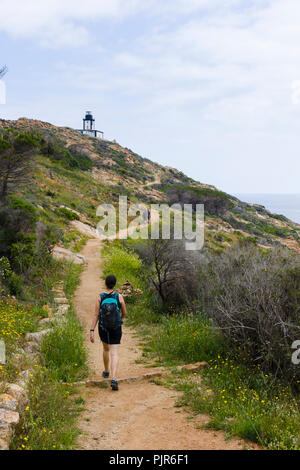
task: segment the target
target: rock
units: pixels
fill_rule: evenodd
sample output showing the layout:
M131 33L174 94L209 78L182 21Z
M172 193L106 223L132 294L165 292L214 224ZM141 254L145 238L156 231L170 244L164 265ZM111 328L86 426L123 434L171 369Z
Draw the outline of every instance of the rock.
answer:
M121 287L121 288L116 291L123 295L124 298L131 297L129 296L136 295L142 295L142 291L140 289L136 288L127 280Z
M13 411L16 411L17 407L17 401L12 396L5 393L1 394L0 395L0 409L5 409Z
M178 370L182 370L183 369L191 371L195 371L200 370L209 366L210 365L206 362L196 362L198 363L189 364L177 367Z
M70 307L70 306L66 304L61 304L63 305L59 305L56 312L55 311L55 316L60 315L65 315L68 311Z
M81 233L87 236L89 236L93 238L98 238L98 236L97 232L95 228L90 226L90 225L84 223L77 220L73 220L75 221L71 221L71 225L77 230Z
M25 389L19 385L14 383L6 385L6 389L7 393L13 397L18 402L18 406L22 409L25 405L27 401L27 397Z
M26 341L38 344L41 344L43 338L47 335L53 330L51 329L47 329L45 330L33 333L27 333L25 337Z
M82 255L73 252L64 248L57 246L55 246L52 252L53 257L56 259L64 259L68 261L74 262L76 264L82 264L86 263L86 258Z
M6 424L0 423L0 450L9 450L10 441L12 436L12 426L8 424Z
M67 298L63 297L56 297L55 299L54 297L54 302L57 304L61 305L62 304L69 305L69 302Z
M42 326L51 324L52 320L49 318L44 318L39 321L39 325L41 325Z
M55 298L61 298L65 297L65 293L64 293L63 289L61 290L53 290L53 295L54 293Z
M41 344L38 343L33 341L28 341L25 348L26 353L30 355L30 356L35 354L39 352Z
M2 426L2 424L15 425L19 423L19 414L18 412L9 410L3 409L0 408L0 422Z

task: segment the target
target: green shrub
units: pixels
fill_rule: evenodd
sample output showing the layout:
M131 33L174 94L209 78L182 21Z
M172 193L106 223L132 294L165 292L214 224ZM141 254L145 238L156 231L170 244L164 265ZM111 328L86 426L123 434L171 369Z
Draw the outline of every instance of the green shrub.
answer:
M80 282L80 275L82 271L82 267L81 265L77 265L73 263L65 263L64 266L64 291L68 299L71 299L76 289Z
M216 324L221 330L230 348L242 348L246 354L250 353L251 357L260 363L267 372L273 372L295 382L299 379L299 368L291 363L291 347L294 341L299 339L300 277L300 260L287 250L277 249L265 251L252 245L239 245L228 250L220 256L209 256L209 262L200 266L199 271L199 291L201 291L202 303Z
M63 323L57 325L54 329L43 341L41 351L44 363L47 368L55 379L66 382L73 382L82 378L86 375L86 353L83 344L83 337L82 328L78 320L73 313L69 313Z
M0 337L7 342L13 342L19 338L25 335L27 332L34 331L36 327L36 320L34 311L15 301L9 298L5 298L0 300Z
M118 287L120 286L127 280L132 283L134 287L138 288L142 288L143 283L140 277L142 267L142 263L138 256L135 253L127 251L123 248L117 244L113 245L108 245L103 249L104 265L104 275L105 277L110 274L114 274L117 278L118 283Z
M190 315L184 316L183 314L166 317L162 317L160 325L150 342L151 347L160 359L168 361L181 361L187 363L191 363L199 361L206 361L215 357L222 352L223 348L222 338L219 332L212 328L212 323L209 319L205 318L200 314L196 316Z
M76 426L76 420L79 410L77 405L73 401L70 396L70 391L65 385L55 382L49 373L45 368L38 366L35 373L29 383L29 402L15 431L14 435L10 448L12 450L69 450L73 448L79 432Z
M64 207L59 207L61 208L56 209L56 213L61 216L68 220L72 221L73 220L79 220L79 215L68 209Z
M88 170L92 168L93 164L92 160L86 155L78 151L73 147L67 148L61 143L50 138L46 138L42 137L41 149L41 153L55 163L59 162L62 167L69 169L80 169L84 171Z

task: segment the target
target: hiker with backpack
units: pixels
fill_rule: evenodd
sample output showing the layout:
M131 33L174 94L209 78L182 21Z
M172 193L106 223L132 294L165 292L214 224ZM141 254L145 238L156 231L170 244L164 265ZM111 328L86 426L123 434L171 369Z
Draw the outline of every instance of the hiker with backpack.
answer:
M118 382L116 378L117 374L118 360L118 350L122 335L122 320L127 314L125 302L123 296L114 290L117 281L115 275L110 275L105 278L106 290L97 297L95 309L95 313L90 332L90 341L94 344L94 331L98 322L99 335L103 345L103 354L104 370L102 374L103 378L108 378L110 373L109 370L109 362L111 366L111 373L112 377L111 382L111 386L112 390L118 390Z

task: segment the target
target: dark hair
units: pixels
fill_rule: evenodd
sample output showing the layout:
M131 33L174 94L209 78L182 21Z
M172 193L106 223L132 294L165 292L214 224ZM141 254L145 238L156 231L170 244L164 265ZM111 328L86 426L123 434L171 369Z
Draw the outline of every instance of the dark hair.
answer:
M107 288L112 289L116 284L117 280L115 276L114 275L110 275L108 276L107 276L105 280L105 285L106 283Z

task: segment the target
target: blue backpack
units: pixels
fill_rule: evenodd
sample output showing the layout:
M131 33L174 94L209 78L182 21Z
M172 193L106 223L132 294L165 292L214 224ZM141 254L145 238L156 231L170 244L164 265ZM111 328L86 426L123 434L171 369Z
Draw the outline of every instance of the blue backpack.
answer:
M112 330L117 328L121 326L122 322L119 305L120 305L119 298L119 293L111 293L109 294L103 293L100 294L101 300L99 316L99 322L102 329L108 330Z

